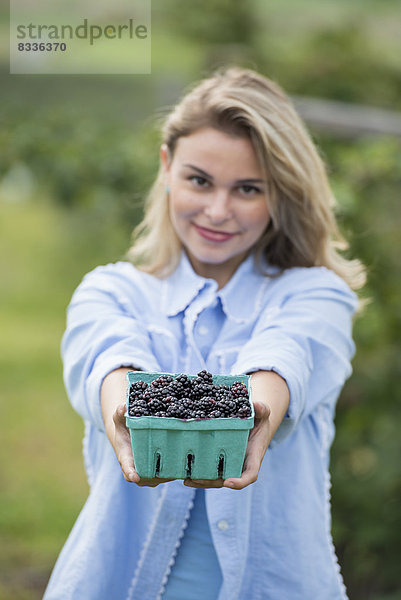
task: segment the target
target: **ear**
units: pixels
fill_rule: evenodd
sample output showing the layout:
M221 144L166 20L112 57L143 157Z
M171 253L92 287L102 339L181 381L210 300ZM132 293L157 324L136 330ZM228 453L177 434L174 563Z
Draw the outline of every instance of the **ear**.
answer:
M161 146L160 151L160 159L164 174L164 181L167 186L169 182L168 177L168 173L170 169L171 162L171 158L169 149L167 145L168 144L163 143Z

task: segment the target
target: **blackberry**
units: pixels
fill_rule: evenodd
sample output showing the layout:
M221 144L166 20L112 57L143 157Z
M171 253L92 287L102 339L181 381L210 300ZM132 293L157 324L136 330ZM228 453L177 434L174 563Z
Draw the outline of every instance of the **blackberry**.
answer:
M147 401L142 398L137 398L133 400L130 400L130 406L141 407L146 409L148 404Z
M212 396L213 390L213 386L209 384L203 382L203 380L198 380L200 379L196 378L193 383L192 392L192 397L199 399L203 396Z
M222 417L227 417L231 416L231 410L225 401L218 401L215 406L215 410L218 410L221 414Z
M239 417L244 418L251 416L251 410L250 406L246 405L242 405L238 410L237 413Z
M191 392L191 398L195 400L199 400L204 394L201 388L200 390L196 384L194 384L192 389Z
M188 376L185 374L181 374L176 377L175 382L181 384L182 388L187 390L192 388L192 383Z
M159 399L164 399L172 395L173 395L169 387L168 385L167 387L159 388L157 391L156 397Z
M188 418L189 412L186 408L186 407L181 404L178 402L175 403L170 405L167 409L167 416L171 417L182 418Z
M129 416L145 416L147 413L147 408L143 407L139 405L131 405L129 408Z
M243 405L249 405L249 398L244 396L234 399L236 400L237 407L239 407Z
M164 411L158 411L152 416L161 417L166 417L167 415L168 414Z
M162 388L164 387L173 381L173 377L168 375L162 375L157 378L151 382L150 386L154 388Z
M170 394L177 397L181 397L185 392L185 389L183 385L180 381L175 380L169 384L167 388Z
M220 390L219 388L215 393L215 396L216 400L220 401L228 399L232 400L233 396L230 390L227 386L220 386Z
M177 402L177 397L175 396L169 395L164 398L165 405L168 407L171 404L173 404Z
M216 408L210 413L209 414L209 418L219 418L223 416L221 412L218 408Z
M205 411L204 411L199 408L192 412L191 418L200 419L204 419L206 418L206 414Z
M142 398L142 396L147 387L148 387L146 383L142 381L137 381L139 382L134 382L130 387L129 396L130 400L134 400L138 398Z
M136 391L140 391L143 392L148 386L148 384L143 381L135 381L137 382L133 382L130 387L130 392Z
M164 403L161 401L157 399L151 399L147 404L147 408L150 414L154 414L153 415L157 412L163 411L164 407Z
M216 405L216 401L213 397L207 396L203 396L197 404L197 407L208 415L213 411Z
M148 387L143 394L142 397L144 400L149 401L152 399L153 399L152 390Z
M129 415L138 417L147 415L161 417L172 417L184 419L229 418L227 417L248 418L251 414L251 408L247 388L242 382L236 382L230 386L213 384L213 375L205 370L201 370L192 380L185 374L179 374L175 379L169 375L161 375L149 384L142 381L138 381L131 384L129 392Z
M216 385L217 384L212 384L210 387L209 395L214 398L215 398L220 386Z
M236 382L231 385L231 392L234 397L240 397L244 396L244 397L248 398L248 391L245 385L241 382Z
M205 370L203 370L199 372L198 371L197 376L198 378L205 383L211 385L213 382L213 378L212 374Z
M192 410L196 405L196 400L192 399L194 398L186 397L184 397L180 399L181 404L187 409Z

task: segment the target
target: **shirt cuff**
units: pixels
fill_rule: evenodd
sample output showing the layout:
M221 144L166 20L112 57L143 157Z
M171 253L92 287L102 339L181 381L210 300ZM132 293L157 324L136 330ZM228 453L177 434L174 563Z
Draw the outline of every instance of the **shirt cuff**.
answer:
M237 361L231 373L245 373L250 374L257 371L272 371L276 373L284 379L288 387L290 396L288 409L269 446L273 447L278 443L282 441L290 435L297 425L303 413L305 406L307 385L310 372L306 369L300 382L299 377L287 364L281 364L276 360L273 362L257 362L250 360Z
M106 357L97 360L95 365L87 379L86 384L86 395L87 407L94 425L101 431L105 431L105 427L101 409L100 394L101 386L105 377L111 372L121 367L132 367L133 370L152 371L159 371L159 366L156 361L135 358L122 355L120 356Z

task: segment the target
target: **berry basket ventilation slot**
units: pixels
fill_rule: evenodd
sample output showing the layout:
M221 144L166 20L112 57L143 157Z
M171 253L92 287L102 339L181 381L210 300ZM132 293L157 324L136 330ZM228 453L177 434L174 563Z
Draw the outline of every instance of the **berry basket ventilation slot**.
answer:
M144 478L213 479L235 477L241 476L245 453L250 430L254 424L254 408L251 400L250 375L212 375L204 371L195 376L179 374L133 371L129 371L126 376L127 382L127 401L126 424L130 431L135 467L140 477ZM234 389L234 394L240 395L245 386L247 399L238 397L238 402L243 402L240 408L234 409L234 416L226 416L228 410L221 412L216 405L235 406L236 402L223 401L231 394L230 389ZM171 417L169 387L174 390L180 387L181 392L177 395L183 399L175 402L186 418ZM150 400L162 416L141 415L149 405ZM136 399L135 410L130 403L130 395ZM157 384L156 400L150 397ZM196 398L183 398L191 393L191 387ZM140 416L129 416L134 413ZM195 418L187 417L195 414Z

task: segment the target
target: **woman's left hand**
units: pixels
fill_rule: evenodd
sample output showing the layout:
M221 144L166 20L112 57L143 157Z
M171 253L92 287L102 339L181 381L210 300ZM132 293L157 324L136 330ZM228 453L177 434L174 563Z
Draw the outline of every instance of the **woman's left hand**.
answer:
M259 371L251 375L252 399L255 412L255 419L254 426L250 432L244 460L244 465L241 477L236 478L209 480L197 480L185 479L184 484L190 487L201 488L214 488L227 487L233 489L242 489L257 480L260 467L267 449L288 408L289 402L289 391L285 380L272 371Z

